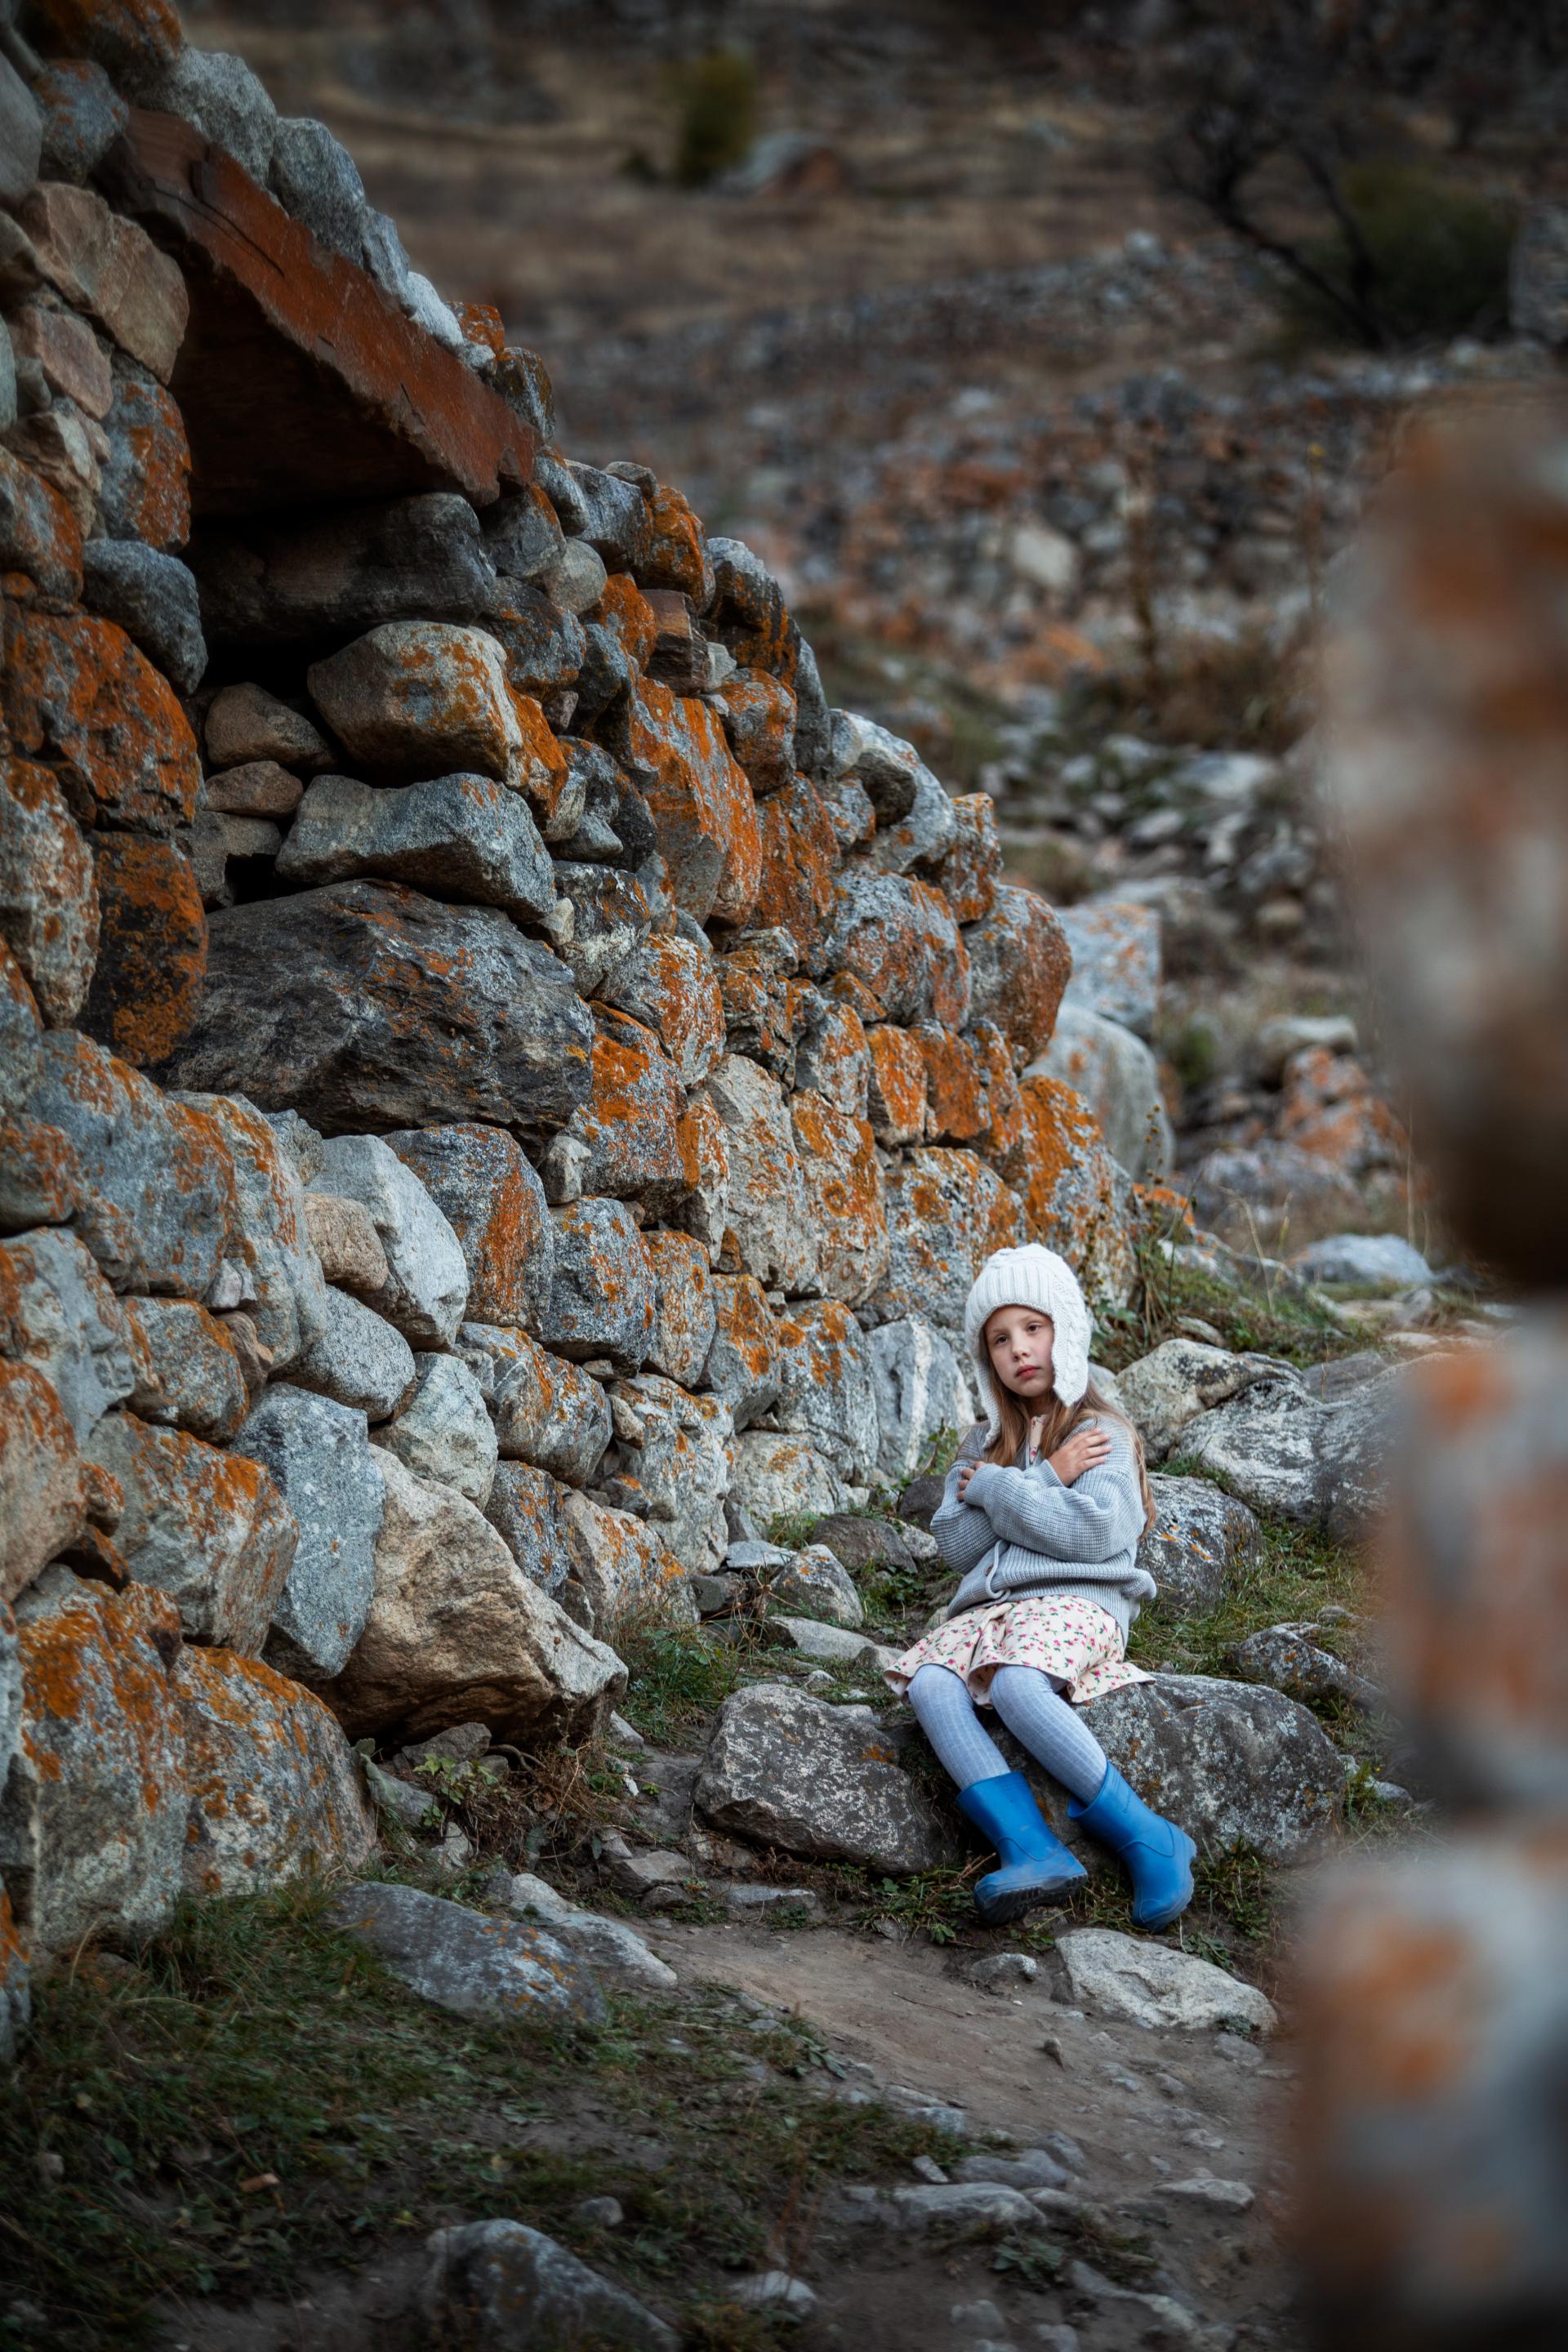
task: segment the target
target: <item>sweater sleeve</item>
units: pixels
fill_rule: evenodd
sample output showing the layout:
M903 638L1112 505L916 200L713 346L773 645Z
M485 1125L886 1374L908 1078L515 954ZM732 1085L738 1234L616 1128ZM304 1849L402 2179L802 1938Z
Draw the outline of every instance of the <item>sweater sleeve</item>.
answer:
M997 1465L979 1465L968 1487L963 1510L978 1509L995 1537L1058 1560L1087 1563L1107 1559L1134 1545L1142 1525L1142 1504L1131 1456L1124 1439L1113 1437L1113 1454L1104 1465L1085 1474L1069 1488L1043 1463L1028 1473Z
M956 1497L957 1479L966 1459L962 1454L947 1475L942 1501L931 1517L930 1530L949 1567L964 1573L974 1568L996 1544L996 1532L984 1512Z

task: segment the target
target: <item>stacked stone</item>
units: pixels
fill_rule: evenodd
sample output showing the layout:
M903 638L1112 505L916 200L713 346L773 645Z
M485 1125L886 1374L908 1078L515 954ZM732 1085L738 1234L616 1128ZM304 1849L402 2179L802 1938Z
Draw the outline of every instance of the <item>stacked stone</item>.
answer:
M1388 1525L1384 1647L1416 1756L1450 1811L1446 1832L1394 1862L1334 1874L1310 1919L1300 1970L1306 2098L1300 2223L1324 2343L1356 2347L1558 2341L1568 2315L1559 2086L1568 2061L1563 1940L1568 1926L1568 1692L1564 1680L1568 1347L1560 1296L1568 1267L1561 1205L1568 1059L1568 835L1562 778L1568 722L1563 435L1510 418L1504 426L1413 444L1352 574L1331 678L1337 700L1333 782L1386 1024L1448 1213L1463 1242L1510 1276L1529 1303L1496 1347L1419 1368Z
M1070 1087L1021 1072L1049 1041L1071 959L1052 910L1004 881L988 800L952 797L906 742L826 704L813 657L766 568L645 468L514 459L552 428L544 372L476 307L458 320L401 286L347 161L318 126L277 123L239 64L188 51L163 0L38 0L0 66L23 165L0 191L4 302L26 402L0 447L5 793L0 799L0 939L7 1032L0 1193L0 1547L5 1679L0 1682L0 1863L16 1942L39 1954L156 1926L182 1887L228 1892L366 1851L373 1832L346 1741L483 1720L498 1738L535 1741L592 1731L626 1682L609 1636L628 1609L693 1610L684 1580L720 1559L736 1516L835 1508L916 1467L935 1431L970 1410L952 1345L976 1265L1027 1235L1062 1246L1105 1300L1131 1281L1131 1193ZM170 383L211 404L202 368L175 374L194 283L136 222L147 155L168 135L136 103L194 123L215 204L241 202L258 236L290 209L341 303L384 321L389 289L512 457L512 486L439 487L264 525L229 511L189 537L204 486Z

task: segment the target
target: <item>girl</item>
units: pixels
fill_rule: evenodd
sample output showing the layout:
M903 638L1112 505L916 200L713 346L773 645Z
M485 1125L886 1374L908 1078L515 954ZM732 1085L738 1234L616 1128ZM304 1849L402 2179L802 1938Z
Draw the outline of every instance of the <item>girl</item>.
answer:
M988 1925L1014 1918L1087 1874L1047 1824L1022 1773L1011 1772L974 1712L988 1706L1070 1794L1069 1816L1123 1859L1133 1879L1133 1923L1153 1930L1170 1925L1192 1899L1194 1843L1184 1831L1151 1811L1110 1763L1073 1707L1144 1676L1123 1660L1126 1633L1154 1581L1135 1561L1139 1540L1153 1516L1138 1434L1089 1384L1089 1314L1076 1277L1063 1258L1038 1244L995 1253L984 1266L966 1304L964 1328L988 1416L962 1446L931 1526L947 1563L964 1573L944 1624L910 1648L887 1677L909 1700L939 1758L959 1785L960 1809L996 1846L1001 1866L976 1883L976 1907Z

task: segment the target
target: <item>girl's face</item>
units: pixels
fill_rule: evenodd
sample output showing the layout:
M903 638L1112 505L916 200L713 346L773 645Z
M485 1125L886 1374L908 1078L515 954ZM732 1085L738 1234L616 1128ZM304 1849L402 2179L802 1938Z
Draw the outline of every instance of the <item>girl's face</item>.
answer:
M1036 1308L1017 1306L997 1308L986 1320L984 1338L992 1371L1002 1386L1024 1401L1039 1402L1052 1393L1054 1328L1051 1318Z

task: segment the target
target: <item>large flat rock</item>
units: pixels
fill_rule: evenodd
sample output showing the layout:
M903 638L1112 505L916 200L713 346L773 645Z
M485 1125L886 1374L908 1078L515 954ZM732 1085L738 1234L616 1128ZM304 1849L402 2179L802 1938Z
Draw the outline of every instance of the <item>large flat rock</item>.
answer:
M237 516L321 503L336 505L434 489L458 490L481 507L532 478L533 433L470 369L405 316L362 268L325 248L231 157L179 118L135 110L106 167L114 201L180 262L190 294L190 317L171 384L191 437L194 503L198 515Z

